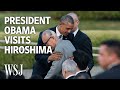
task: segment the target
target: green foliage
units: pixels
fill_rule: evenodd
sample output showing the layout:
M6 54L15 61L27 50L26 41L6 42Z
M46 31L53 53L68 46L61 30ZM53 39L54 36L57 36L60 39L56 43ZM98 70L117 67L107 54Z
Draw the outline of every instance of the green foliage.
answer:
M23 68L25 69L29 69L32 68L34 62L35 62L34 58L34 54L26 54L28 55L24 54L4 54L4 51L0 49L0 69L4 69L4 64L23 64Z
M50 12L52 13L50 14L53 18L58 20L59 18L60 20L60 17L66 14L71 12L75 12L78 16L80 20L120 20L120 11L58 11L54 12Z

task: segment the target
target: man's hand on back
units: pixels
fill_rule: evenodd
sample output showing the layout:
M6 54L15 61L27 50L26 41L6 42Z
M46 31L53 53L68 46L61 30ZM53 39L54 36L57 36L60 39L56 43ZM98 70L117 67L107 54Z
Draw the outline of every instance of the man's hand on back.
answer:
M58 52L54 52L48 57L48 61L53 61L60 60L62 56L62 53Z

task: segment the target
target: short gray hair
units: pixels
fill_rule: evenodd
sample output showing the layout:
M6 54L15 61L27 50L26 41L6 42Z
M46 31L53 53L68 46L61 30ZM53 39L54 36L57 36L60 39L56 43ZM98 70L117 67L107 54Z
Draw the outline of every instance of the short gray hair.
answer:
M49 38L52 36L56 38L57 40L58 38L55 32L51 30L45 30L42 34L42 36L46 34L48 37Z
M74 20L78 20L79 22L79 19L76 13L72 12L67 14L68 15L70 15Z
M69 15L65 15L61 17L60 22L65 23L69 23L74 24L74 19Z
M72 73L76 73L77 67L77 66L76 62L70 59L68 59L64 61L62 65L62 70L65 70Z

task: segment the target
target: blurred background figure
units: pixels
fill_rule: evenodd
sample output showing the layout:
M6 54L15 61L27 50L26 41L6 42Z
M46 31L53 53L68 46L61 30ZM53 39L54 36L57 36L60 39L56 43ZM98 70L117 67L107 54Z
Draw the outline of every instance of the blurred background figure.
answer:
M102 73L95 76L94 78L97 79L120 79L120 41L114 40L110 40L102 42L100 48L99 52L98 61L99 65L106 71Z
M90 77L86 69L88 65L89 61L90 58L88 54L81 50L77 50L73 52L73 59L77 64L78 67L77 70L75 77L75 79L90 79Z
M70 59L68 59L64 61L62 65L62 73L64 78L67 79L74 79L75 75L77 71L77 64L75 63L76 62Z

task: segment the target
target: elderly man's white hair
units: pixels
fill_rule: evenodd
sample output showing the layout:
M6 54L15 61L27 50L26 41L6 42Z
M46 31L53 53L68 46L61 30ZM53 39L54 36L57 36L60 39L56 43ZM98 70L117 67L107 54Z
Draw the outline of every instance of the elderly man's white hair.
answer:
M55 37L57 40L58 38L55 32L51 30L45 30L42 34L42 36L45 35L49 38L51 37Z
M64 61L62 65L62 70L64 70L72 73L76 73L77 67L77 65L75 61L70 59L68 59Z
M79 21L77 14L73 12L66 14L72 16L74 20L78 20Z

